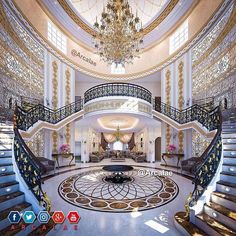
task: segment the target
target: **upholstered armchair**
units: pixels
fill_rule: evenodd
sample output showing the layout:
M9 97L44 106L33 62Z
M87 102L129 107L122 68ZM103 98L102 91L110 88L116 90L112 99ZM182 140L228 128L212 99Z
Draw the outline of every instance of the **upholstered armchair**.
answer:
M54 160L50 160L46 158L42 157L37 157L37 160L39 160L41 164L44 168L45 172L44 174L46 174L51 171L54 171L54 175L55 173L56 164Z

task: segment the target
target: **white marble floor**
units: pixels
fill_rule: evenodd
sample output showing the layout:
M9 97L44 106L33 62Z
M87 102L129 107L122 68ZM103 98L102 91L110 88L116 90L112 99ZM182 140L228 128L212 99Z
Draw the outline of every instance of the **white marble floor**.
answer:
M179 194L175 199L167 204L157 208L139 212L131 213L119 213L101 212L79 208L68 203L61 198L58 193L58 186L62 181L70 176L83 171L83 169L79 170L75 170L62 174L58 175L47 180L43 186L44 192L45 190L52 201L52 211L62 210L66 214L70 211L77 210L82 218L78 224L78 231L74 230L73 226L66 221L62 226L57 225L56 227L57 231L49 233L52 235L71 235L94 236L102 235L103 236L124 236L155 236L159 235L168 236L179 236L181 235L174 226L174 215L176 212L184 210L184 203L189 193L193 188L191 181L179 175L175 174L169 178L173 179L179 185ZM99 163L92 163L78 164L72 168L98 166L100 165L115 164L106 159ZM123 164L156 167L161 168L159 163L136 163L132 160L120 163L114 163L117 164ZM63 225L67 225L67 230L63 230Z

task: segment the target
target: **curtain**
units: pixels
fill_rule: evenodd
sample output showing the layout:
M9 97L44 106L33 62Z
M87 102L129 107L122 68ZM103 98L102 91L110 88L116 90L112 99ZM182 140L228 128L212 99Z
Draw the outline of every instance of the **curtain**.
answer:
M108 144L107 141L106 141L103 133L101 133L101 145L104 151L105 150L106 150Z
M103 136L106 142L108 143L112 143L116 141L117 141L116 135L114 134L103 134ZM129 143L132 137L132 134L122 134L124 135L120 135L119 140L120 141L123 143Z
M120 141L123 143L129 143L130 139L131 141L132 134L124 134L120 136Z
M116 141L116 136L113 134L104 134L104 137L107 143L112 143Z
M134 133L133 133L131 138L130 139L128 143L129 150L132 150L135 146L135 144Z

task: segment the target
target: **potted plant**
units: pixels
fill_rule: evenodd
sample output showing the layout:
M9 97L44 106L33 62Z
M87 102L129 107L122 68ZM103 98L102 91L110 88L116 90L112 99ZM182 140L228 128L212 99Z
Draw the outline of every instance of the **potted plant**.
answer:
M60 148L60 153L65 154L71 153L70 152L70 148L69 144L62 144Z
M176 146L172 144L169 144L167 147L167 153L169 154L171 154L175 153L176 149Z

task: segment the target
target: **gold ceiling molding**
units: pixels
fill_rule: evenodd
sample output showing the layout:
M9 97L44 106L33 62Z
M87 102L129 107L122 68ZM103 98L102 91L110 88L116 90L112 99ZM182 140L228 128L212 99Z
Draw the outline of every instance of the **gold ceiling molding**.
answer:
M236 24L236 7L235 7L231 14L231 15L228 20L225 26L214 42L212 44L208 50L193 64L193 68L200 64L210 55L212 51L219 46L219 45Z
M232 2L231 0L222 1L211 16L208 22L206 22L198 32L184 44L181 48L171 55L166 59L158 64L146 70L139 72L131 74L127 74L123 76L117 75L104 74L84 67L67 57L68 56L61 52L46 39L32 24L26 16L21 10L14 0L11 2L6 2L18 16L23 23L25 22L31 27L31 31L33 30L34 35L44 46L51 53L63 62L69 66L88 75L101 79L108 81L115 81L113 80L125 81L132 80L150 75L164 68L174 61L180 57L196 43L202 35L206 32L207 28L210 28L215 21L218 17L220 13L225 10L225 8L228 4Z
M41 66L43 67L44 66L42 62L29 50L21 40L11 25L11 24L8 20L4 10L3 3L4 2L0 1L0 20L1 24L5 30L19 47L20 48L31 58L37 63Z
M73 10L68 3L67 0L57 0L60 5L64 10L77 25L85 31L91 35L95 35L96 33L96 31L83 21ZM179 0L171 0L166 7L157 18L153 21L146 27L144 29L144 33L145 35L149 33L157 27L171 12L177 4L178 4Z

